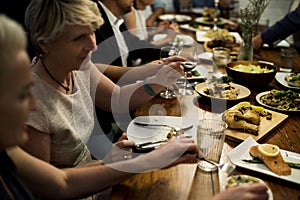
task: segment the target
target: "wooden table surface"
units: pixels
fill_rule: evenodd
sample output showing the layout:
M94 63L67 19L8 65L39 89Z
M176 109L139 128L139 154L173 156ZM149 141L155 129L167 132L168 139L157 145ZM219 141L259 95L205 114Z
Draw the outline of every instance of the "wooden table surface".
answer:
M213 172L209 173L201 171L193 162L176 166L169 169L160 170L136 175L113 188L112 199L169 199L189 200L210 199L216 193L220 191L220 185L226 176L220 172ZM136 115L162 115L175 116L192 117L198 119L205 117L205 115L218 115L218 113L209 112L211 107L208 102L203 102L200 97L196 94L187 96L180 96L176 99L168 100L156 97L136 111ZM300 114L289 115L287 120L266 137L261 143L271 143L279 146L280 148L300 154ZM281 200L285 199L294 200L300 199L300 185L286 181L256 172L237 167L232 174L245 174L258 177L264 181L270 188L273 194L274 200ZM278 61L278 49L262 49L260 52L255 54L253 58L272 62L276 64ZM228 161L227 153L239 144L235 142L226 140L224 146L220 163ZM272 88L283 89L274 79L265 90L268 90ZM255 95L264 90L259 90L253 89L249 101L255 104ZM295 61L296 66L300 67L300 57L298 54ZM153 105L157 107L153 109Z

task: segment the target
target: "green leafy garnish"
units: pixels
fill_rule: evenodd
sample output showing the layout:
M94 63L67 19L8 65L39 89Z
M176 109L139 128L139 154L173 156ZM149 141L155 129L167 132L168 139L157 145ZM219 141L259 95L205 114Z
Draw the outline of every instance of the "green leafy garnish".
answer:
M248 160L246 159L241 160L248 163L250 163L262 164L264 163L260 160L256 158L251 159ZM286 162L287 163L289 167L297 169L300 169L300 163Z
M197 77L201 75L197 70L193 70L192 72L191 70L192 75Z
M229 83L233 81L233 79L229 76L224 76L220 78L212 78L210 82L211 83L215 82L218 83Z

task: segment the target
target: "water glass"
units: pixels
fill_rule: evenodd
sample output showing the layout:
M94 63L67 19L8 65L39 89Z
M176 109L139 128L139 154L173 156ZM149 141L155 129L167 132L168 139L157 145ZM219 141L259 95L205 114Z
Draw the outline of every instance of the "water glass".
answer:
M296 50L295 49L290 47L291 48L281 48L280 53L279 70L285 72L291 72L293 67L296 54Z
M199 147L203 155L207 160L214 161L215 163L219 163L224 143L225 139L225 130L228 126L224 121L213 119L202 119L204 120L200 120L197 129L197 144ZM218 170L215 166L204 160L200 160L198 163L198 167L204 171L208 172Z
M227 65L230 61L230 51L228 48L220 47L216 47L212 49L212 53L213 55L212 57L215 64L214 66L213 64L213 73L215 77L221 77L226 75L226 67Z

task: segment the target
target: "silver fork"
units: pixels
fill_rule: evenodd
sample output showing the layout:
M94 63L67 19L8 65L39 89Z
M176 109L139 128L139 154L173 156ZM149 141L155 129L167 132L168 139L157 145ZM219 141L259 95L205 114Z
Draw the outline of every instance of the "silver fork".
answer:
M193 126L194 125L190 125L186 127L182 128L177 127L166 124L154 124L139 122L135 122L133 123L139 126L158 126L167 127L172 129L176 132L188 130L192 128Z

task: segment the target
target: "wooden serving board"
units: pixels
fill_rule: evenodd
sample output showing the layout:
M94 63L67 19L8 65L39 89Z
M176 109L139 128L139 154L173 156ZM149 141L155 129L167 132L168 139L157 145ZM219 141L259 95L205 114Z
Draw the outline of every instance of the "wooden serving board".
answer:
M225 131L226 135L226 139L235 142L239 143L245 140L246 139L250 136L256 141L259 142L265 138L266 137L279 126L288 118L288 115L273 111L266 109L265 110L267 111L271 113L272 113L272 119L270 120L268 120L264 117L261 118L261 122L260 122L258 135L256 136L252 134L245 132L241 130L227 129Z

